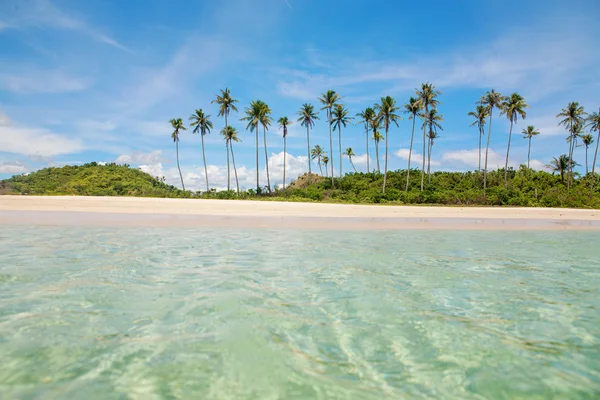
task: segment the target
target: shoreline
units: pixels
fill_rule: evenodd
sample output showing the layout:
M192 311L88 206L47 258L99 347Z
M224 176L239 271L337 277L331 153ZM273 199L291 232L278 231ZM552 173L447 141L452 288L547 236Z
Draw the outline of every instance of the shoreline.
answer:
M545 208L415 206L358 205L350 204L280 202L270 201L186 199L116 197L39 196L0 196L0 225L81 226L121 226L228 227L292 229L467 229L552 230L600 230L600 210Z

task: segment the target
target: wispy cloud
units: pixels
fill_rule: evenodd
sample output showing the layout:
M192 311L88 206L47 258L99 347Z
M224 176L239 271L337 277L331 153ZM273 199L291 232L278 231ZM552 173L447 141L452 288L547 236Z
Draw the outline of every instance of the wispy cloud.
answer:
M81 91L89 88L92 83L91 79L83 77L73 76L63 71L57 70L31 70L23 71L22 67L20 72L15 71L14 73L0 72L0 88L9 91L17 93L56 93Z

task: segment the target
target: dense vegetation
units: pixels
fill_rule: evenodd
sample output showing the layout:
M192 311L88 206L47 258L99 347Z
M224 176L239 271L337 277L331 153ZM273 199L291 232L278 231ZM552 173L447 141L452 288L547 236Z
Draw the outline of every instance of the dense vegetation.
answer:
M421 180L420 171L414 169L409 176L409 190L405 191L407 170L388 172L385 194L380 190L385 176L381 173L349 173L340 178L331 179L314 174L304 174L284 189L276 189L269 192L267 188L237 192L232 190L227 191L193 192L180 190L139 170L115 164L102 165L91 163L80 166L67 166L60 168L48 168L26 175L16 176L0 182L0 188L17 194L48 195L134 196L163 197L270 200L360 203L475 205L563 207L600 208L600 190L596 188L591 192L591 174L575 179L567 190L567 155L556 165L563 168L555 174L530 169L523 165L517 170L508 169L505 174L509 177L507 189L504 185L505 170L490 171L487 175L487 195L484 199L482 188L484 176L483 172L432 172L430 182L426 181L423 192L420 188Z

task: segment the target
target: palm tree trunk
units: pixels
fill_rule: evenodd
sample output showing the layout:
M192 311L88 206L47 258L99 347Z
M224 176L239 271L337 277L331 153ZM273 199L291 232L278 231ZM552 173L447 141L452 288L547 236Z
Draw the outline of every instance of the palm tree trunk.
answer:
M176 143L176 147L177 165L178 169L182 185L183 190L185 191L185 187L184 184L180 167L179 159L178 146L179 140L177 137Z
M267 144L266 133L266 128L267 127L263 126L264 147L265 153L266 167L267 181L268 185L267 186L269 193L271 193L270 180L269 169Z
M428 172L427 170L428 178L428 184L432 183L431 182L431 175L430 171L431 159L431 155L433 143L433 141L431 138L430 140L428 152L428 168L427 166Z
M506 157L505 163L504 180L504 184L505 190L507 187L507 178L509 153L510 149L511 139L512 134L513 122L512 117L511 120L509 134L508 143Z
M425 123L423 129L423 146L422 161L421 182L421 193L424 189L424 185L425 167L425 160L426 154L425 156L426 148L426 133L427 123ZM428 107L425 107L425 115L429 114L428 113Z
M528 147L528 161L527 166L529 170L530 167L530 155L531 145L531 141L532 137L530 135L528 142L529 140Z
M591 191L590 196L591 194L592 196L595 177L595 168L600 140L600 128L599 126L598 132L598 136L596 142L597 143L595 151L594 156L592 167L592 174L591 187Z
M232 143L230 143L230 148L233 166L236 180L237 193L238 195L240 191L239 187L239 183L237 171L235 161Z
M352 160L349 156L349 160L353 168L355 173L357 173L357 171L355 165L354 165Z
M409 184L409 180L411 165L411 159L413 144L414 135L414 131L416 119L416 114L413 114L413 121L411 138L409 150L408 165L407 171L407 175L405 191L407 192L408 190Z
M479 126L479 136L478 155L478 171L480 174L481 170L481 146L482 130L483 130L482 126Z
M284 157L283 176L283 189L285 189L286 179L286 138L284 135Z
M567 167L568 174L567 179L567 188L569 192L570 188L570 187L572 175L572 155L574 146L574 142L573 127L571 122L570 125L570 136L569 157L569 164Z
M377 170L380 175L380 165L379 161L378 146L378 140L376 143L376 147L377 169Z
M333 152L332 131L331 114L331 110L327 108L327 114L329 126L330 146L330 155L331 171L332 189L334 186L334 171Z
M490 110L489 124L488 135L485 154L484 171L484 185L483 190L484 200L486 200L487 178L488 156L489 147L491 135L492 122L493 106Z
M203 161L205 173L205 177L207 190L208 193L210 191L208 178L206 160L205 153L204 138L204 134L202 133L201 132L202 149Z
M368 124L365 120L366 136L366 143L367 167L367 173L371 172L370 171L369 162L369 149L368 145L369 141L368 135L369 131L368 126Z
M227 160L227 190L230 191L230 165L229 148L229 144L228 140L226 140L226 144Z
M319 156L318 163L318 164L321 176L323 176L323 173L321 163L320 158Z
M384 173L383 188L382 193L385 193L386 182L387 178L388 150L388 145L389 139L388 141L389 135L389 124L387 120L385 125L386 131L385 142L386 140L385 146L386 144L385 154L384 169Z
M343 175L342 168L342 161L343 163L342 155L342 151L341 132L341 122L338 126L338 137L339 151L340 169L340 179Z
M586 176L587 176L589 172L588 165L588 145L585 145L585 155L586 171Z
M255 126L255 131L256 153L256 186L257 194L260 190L259 175L259 127L258 122Z
M308 123L306 127L307 133L307 148L308 164L309 174L311 174L311 162L310 145L309 128Z

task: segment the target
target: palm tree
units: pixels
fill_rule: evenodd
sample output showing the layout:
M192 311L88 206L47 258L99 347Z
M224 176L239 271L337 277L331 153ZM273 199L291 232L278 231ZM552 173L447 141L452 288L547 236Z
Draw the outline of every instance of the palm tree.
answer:
M260 100L251 101L250 106L245 108L245 112L246 116L240 119L248 122L245 129L255 133L256 153L256 186L257 194L260 190L259 171L259 125L261 122L262 114L264 107L264 103Z
M385 139L383 135L379 132L380 124L374 124L373 129L373 134L372 139L375 141L376 157L377 170L379 174L380 172L379 155L378 150L378 146L380 141Z
M325 170L327 174L327 164L328 164L330 160L328 156L327 156L325 152L325 155L322 156L322 162L323 162L325 166Z
M338 103L334 107L332 113L332 117L333 129L338 129L339 158L340 162L340 177L344 176L343 175L342 168L342 153L341 126L345 127L353 118L348 116L349 112L342 104Z
M322 95L318 100L323 104L322 110L326 110L327 118L329 126L330 148L330 152L331 158L333 154L332 129L332 110L335 105L341 98L334 90L329 90ZM333 159L332 157L331 159L331 170L332 188L334 185Z
M230 92L230 91L227 87L225 90L221 90L221 94L215 97L217 98L210 103L215 103L219 105L219 111L218 116L223 116L225 120L225 127L229 126L227 121L230 111L238 111L235 105L238 101L238 100L232 98Z
M439 114L435 108L429 111L425 116L424 125L429 126L428 137L429 142L428 144L427 155L428 161L427 172L429 183L430 181L431 151L434 143L434 139L438 138L437 130L443 130L439 122L443 121L443 115Z
M320 170L321 175L323 176L323 172L321 166L322 159L324 155L327 155L319 145L315 145L315 146L311 151L311 159L316 159Z
M412 130L410 143L408 160L407 175L405 191L408 192L409 183L409 179L411 167L411 158L413 145L415 124L417 116L419 115L422 110L422 104L420 100L416 98L411 96L408 103L404 105L405 109L404 113L410 114L409 119L413 120L412 126Z
M482 105L476 106L476 111L472 111L468 113L468 115L474 117L475 121L469 126L477 125L479 132L478 157L478 172L481 172L481 140L483 135L485 134L484 130L484 126L489 112L488 108Z
M598 146L600 142L600 109L599 112L595 112L589 115L586 120L586 125L592 132L597 130L598 134L596 141L596 147L592 167L592 176L591 189L593 192L593 188L595 176L595 168L598 150Z
M535 136L539 135L540 133L535 127L530 125L526 128L522 130L523 137L528 140L528 157L527 166L529 169L530 165L530 157L531 143L531 139Z
M270 194L271 191L270 181L269 166L268 153L267 146L266 131L270 125L273 119L271 116L271 111L269 107L265 102L262 106L260 118L260 122L263 127L264 148L265 152L265 157L267 180L267 187Z
M318 113L314 112L314 106L308 103L304 103L298 113L299 117L297 121L302 123L300 125L306 127L307 139L307 149L309 173L310 174L312 173L311 168L311 156L310 139L309 130L314 127L315 120L319 120Z
M585 146L585 150L586 176L589 172L588 163L588 149L590 145L594 142L594 138L593 135L588 133L589 134L582 135L581 137L583 144Z
M438 97L442 93L438 90L436 90L434 85L430 83L421 83L421 89L416 89L415 93L420 101L425 115L429 112L429 107L436 108L439 103ZM425 190L424 189L425 163L426 139L426 133L427 131L426 126L423 126L423 155L421 177L421 191Z
M569 151L568 156L570 161L568 165L569 169L569 178L567 182L567 187L569 190L572 179L573 155L573 151L575 143L575 128L578 124L582 125L587 114L584 110L584 106L580 106L578 102L571 102L555 117L559 118L563 118L559 121L559 125L561 125L568 129L569 135L567 139L569 143Z
M357 171L353 163L352 158L356 154L352 151L354 150L350 147L345 150L344 155L346 155L348 158L356 174Z
M204 137L213 127L212 123L210 120L210 115L205 114L202 109L198 109L190 116L189 120L191 121L190 127L194 127L193 134L200 132L201 136L202 146L202 151L203 161L205 173L206 187L208 193L210 191L207 170L204 141Z
M371 125L371 122L375 119L376 115L374 110L372 107L368 107L363 111L355 115L361 119L357 124L364 124L365 128L366 140L367 172L370 172L369 159L369 149L368 145L369 141L369 129Z
M234 141L239 143L240 139L238 137L238 131L234 127L228 126L221 131L221 133L226 142L227 155L228 169L228 192L230 189L230 175L229 154L231 150L231 156L236 180L237 192L239 195L239 183L237 171L236 167L235 162L234 154L232 145Z
M564 185L564 174L570 170L573 166L578 165L574 161L570 160L566 154L561 154L558 159L555 156L546 167L550 169L552 173L559 172L561 177L561 181Z
M500 93L493 89L485 93L477 103L483 106L487 109L489 117L488 137L486 147L484 167L484 187L483 189L484 199L486 199L487 177L487 173L488 155L490 139L491 137L492 119L494 107L500 108L504 98Z
M389 134L389 127L392 122L398 127L398 120L402 120L401 116L395 113L400 109L396 105L396 100L389 96L381 97L381 103L374 106L377 113L377 119L382 122L386 133L385 138L386 144L384 168L384 176L382 193L385 193L387 173Z
M287 116L283 116L285 117L280 117L278 120L279 128L283 130L284 149L283 182L283 189L285 189L286 177L286 144L287 140L288 126L293 123L291 122L293 121L289 120Z
M188 130L185 127L181 118L174 118L170 120L171 125L174 130L171 136L176 145L177 166L178 168L181 181L183 190L185 191L185 188L180 167L179 158L179 132L182 130Z
M525 108L529 107L528 105L522 96L515 92L504 100L501 106L501 115L505 114L510 122L510 128L505 162L504 177L504 186L507 187L508 164L512 132L513 125L517 122L519 115L522 119L526 118Z

